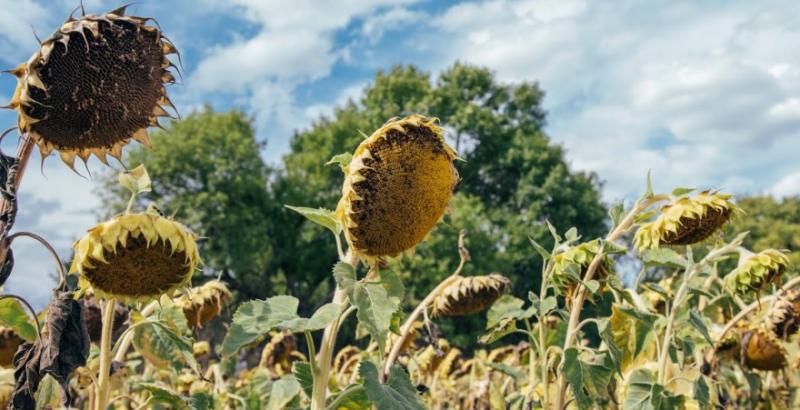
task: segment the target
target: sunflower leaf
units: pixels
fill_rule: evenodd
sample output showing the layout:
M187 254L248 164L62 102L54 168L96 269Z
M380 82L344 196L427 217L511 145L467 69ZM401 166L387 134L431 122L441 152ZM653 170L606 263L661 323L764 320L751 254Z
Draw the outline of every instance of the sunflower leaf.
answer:
M301 385L293 375L287 375L272 383L272 389L269 397L269 401L266 408L269 410L278 410L287 408L287 405L301 392Z
M285 205L286 208L296 212L313 222L330 230L335 235L339 235L342 231L341 224L333 211L322 208L318 209L305 207L294 207L296 206Z
M367 361L363 361L359 368L359 373L363 380L365 390L369 399L376 408L384 410L424 410L426 407L422 402L415 388L411 382L407 373L400 367L395 365L391 368L388 380L386 384L380 383L379 373L377 367L371 362Z
M0 299L0 324L11 328L21 337L26 340L31 342L36 340L37 336L36 328L29 318L19 301L13 298Z

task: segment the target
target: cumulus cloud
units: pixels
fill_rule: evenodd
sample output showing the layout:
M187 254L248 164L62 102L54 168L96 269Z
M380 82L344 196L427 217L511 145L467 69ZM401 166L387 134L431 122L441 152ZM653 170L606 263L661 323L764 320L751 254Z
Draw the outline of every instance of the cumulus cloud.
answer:
M779 198L800 195L800 171L789 174L780 179L769 191L773 195Z

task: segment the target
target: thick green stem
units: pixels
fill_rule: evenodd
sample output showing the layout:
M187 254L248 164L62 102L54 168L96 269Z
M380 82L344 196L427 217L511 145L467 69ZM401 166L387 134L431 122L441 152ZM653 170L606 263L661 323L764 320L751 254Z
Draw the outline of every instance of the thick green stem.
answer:
M109 401L110 389L111 347L111 341L114 317L114 313L116 306L116 299L110 298L103 306L102 330L100 348L100 362L98 378L97 378L95 410L105 410Z

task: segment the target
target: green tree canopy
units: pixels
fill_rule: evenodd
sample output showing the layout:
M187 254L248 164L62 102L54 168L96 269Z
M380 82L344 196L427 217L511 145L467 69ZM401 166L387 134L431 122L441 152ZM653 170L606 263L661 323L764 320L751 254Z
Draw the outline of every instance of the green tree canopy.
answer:
M732 230L739 232L750 231L744 245L756 252L769 248L790 250L789 256L792 265L795 269L800 266L800 197L791 197L780 200L767 196L755 196L738 199L738 204L748 214L735 220L732 225Z

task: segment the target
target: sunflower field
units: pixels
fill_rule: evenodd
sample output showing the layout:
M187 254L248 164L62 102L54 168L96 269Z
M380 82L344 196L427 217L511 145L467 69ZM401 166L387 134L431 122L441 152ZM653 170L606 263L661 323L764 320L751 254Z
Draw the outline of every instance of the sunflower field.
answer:
M458 111L460 87L447 87L451 78L487 79L485 71L457 64L423 100L402 97L403 106L382 100L361 117L355 106L338 111L338 116L295 138L287 169L276 173L232 150L212 155L238 158L232 169L211 162L210 143L191 147L196 159L177 163L166 154L183 149L178 135L202 135L213 123L240 140L230 146L259 148L246 138L250 124L238 114L194 113L183 119L169 120L176 112L166 90L179 73L178 50L151 18L128 15L125 8L68 18L26 61L10 71L18 83L9 106L18 116L19 149L15 156L0 154L0 283L14 274L13 243L22 237L39 242L53 257L59 281L45 310L37 313L22 295L2 294L0 303L0 402L13 409L434 409L800 409L800 294L795 255L754 221L769 218L768 205L751 198L740 202L724 191L679 188L659 192L645 175L638 200L600 212L595 176L569 172L559 151L537 131L544 117L536 87L496 88L487 107ZM44 158L54 152L74 172L76 159L120 162L124 170L107 174L99 185L109 207L107 219L76 234L71 260L65 262L42 235L12 229L18 212L17 192L35 146ZM472 114L508 133L487 152L488 140L467 142L467 135L481 135L481 127L460 131ZM412 90L420 76L414 69L378 73L375 88L388 78ZM322 150L319 136L333 129L339 136ZM123 154L132 139L151 149ZM251 241L246 228L269 224ZM246 209L238 198L248 198L258 206ZM453 147L445 136L459 134Z

